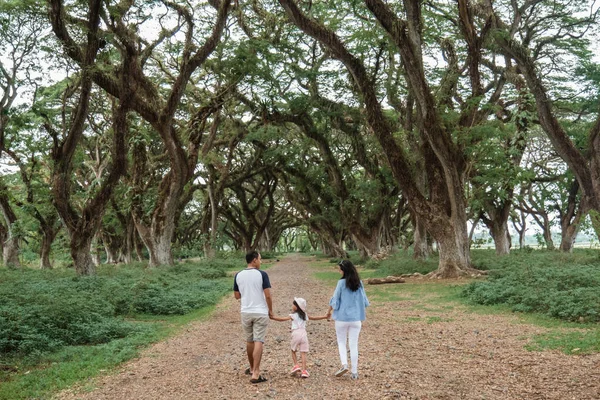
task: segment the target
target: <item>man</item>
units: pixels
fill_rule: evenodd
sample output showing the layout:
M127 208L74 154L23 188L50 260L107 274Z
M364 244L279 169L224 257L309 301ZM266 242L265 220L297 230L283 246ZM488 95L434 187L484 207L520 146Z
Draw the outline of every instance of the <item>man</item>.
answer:
M270 291L271 285L267 273L260 270L261 262L261 256L257 251L252 251L246 255L247 268L237 273L234 279L234 297L241 300L241 320L247 344L247 354L250 366L245 372L251 375L250 383L258 383L265 382L267 379L260 375L260 364L262 356L265 337L270 318L273 314L272 309L272 300Z

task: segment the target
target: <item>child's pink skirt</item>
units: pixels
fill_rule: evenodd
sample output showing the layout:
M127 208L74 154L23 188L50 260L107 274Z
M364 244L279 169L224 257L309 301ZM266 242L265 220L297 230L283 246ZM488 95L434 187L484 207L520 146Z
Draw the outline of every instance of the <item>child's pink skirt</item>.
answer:
M309 346L308 341L307 334L305 329L297 329L292 330L291 347L291 351L309 352Z

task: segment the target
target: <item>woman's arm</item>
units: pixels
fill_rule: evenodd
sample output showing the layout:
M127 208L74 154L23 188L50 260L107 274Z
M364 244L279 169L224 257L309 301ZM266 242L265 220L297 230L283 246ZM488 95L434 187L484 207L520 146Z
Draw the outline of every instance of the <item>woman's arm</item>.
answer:
M322 320L329 319L331 314L331 311L327 311L329 312L325 315L321 316L312 316L308 315L308 319L311 320Z

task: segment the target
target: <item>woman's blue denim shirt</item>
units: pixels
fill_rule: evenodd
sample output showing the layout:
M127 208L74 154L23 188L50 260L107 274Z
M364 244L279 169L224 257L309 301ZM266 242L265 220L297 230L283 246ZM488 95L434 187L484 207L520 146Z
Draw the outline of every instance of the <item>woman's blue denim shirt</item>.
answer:
M337 321L343 321L347 322L354 321L364 321L366 318L365 308L370 305L361 281L359 290L353 291L346 287L346 279L340 279L337 284L336 288L329 304L333 309L332 318Z

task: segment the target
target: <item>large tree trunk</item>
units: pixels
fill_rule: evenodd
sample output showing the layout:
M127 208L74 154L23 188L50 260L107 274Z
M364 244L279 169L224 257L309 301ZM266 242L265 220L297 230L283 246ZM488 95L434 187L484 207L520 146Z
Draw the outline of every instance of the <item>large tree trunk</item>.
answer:
M143 187L142 182L146 167L146 152L143 145L139 145L134 148L134 181L136 200L132 207L132 216L138 233L149 253L149 267L156 267L160 265L174 265L171 249L172 240L175 230L175 219L178 214L179 206L179 200L188 179L188 169L183 157L180 153L182 149L172 151L175 155L171 157L171 170L163 176L159 186L159 195L156 201L149 225L143 220L143 212L142 205Z
M149 267L156 267L162 265L174 265L174 262L171 249L173 235L175 228L175 224L173 220L166 221L160 232L156 228L156 223L151 224L155 227L154 232L134 217L134 219L139 235L147 249L149 254Z
M143 242L139 233L136 232L133 236L133 243L136 256L138 262L143 262L144 260L143 247Z
M14 237L9 237L9 239L4 243L3 254L4 265L8 267L17 268L21 267L19 256L19 248L18 239Z
M574 180L570 186L569 191L569 195L567 199L567 205L566 210L562 210L559 205L557 207L559 212L561 228L561 243L559 249L564 252L571 252L578 233L581 220L585 217L585 213L583 205L578 198L579 188L578 180Z
M424 221L418 216L416 214L413 219L414 228L413 239L413 258L417 260L426 260L431 254L431 249L429 245L427 236L427 232Z
M111 202L113 210L116 215L123 233L123 237L116 237L116 235L106 235L103 231L103 241L106 245L106 239L111 244L104 247L111 247L107 252L107 257L112 258L108 256L109 252L117 252L116 256L112 256L116 262L123 262L127 264L132 263L132 254L134 250L134 236L136 233L134 222L130 212L121 212L119 204L113 199Z
M491 203L486 204L486 215L482 213L481 218L482 220L488 228L494 241L496 253L498 255L506 255L510 254L511 242L510 234L508 228L508 220L510 216L512 193L512 188L508 192L508 198L502 201L500 205L498 205Z
M272 242L268 227L264 230L263 234L258 242L258 248L262 249L264 251L273 251L274 247L274 243Z
M572 252L573 248L577 235L579 226L576 224L572 224L567 227L568 228L561 231L561 236L560 251L569 253Z
M351 233L353 240L357 246L359 254L362 259L367 259L377 255L381 253L380 241L380 237L378 233L379 229L378 229L369 235L358 233Z
M57 216L50 218L44 222L44 226L40 226L41 235L40 256L40 269L52 269L52 265L50 259L51 249L52 243L53 243L60 228L54 226L57 218L59 218Z
M469 267L464 267L471 265L468 234L466 223L462 224L460 220L455 223L446 227L444 233L436 232L431 232L438 244L439 250L439 263L438 270L430 274L431 277L454 278L481 273Z
M96 266L99 266L101 263L101 258L100 251L98 243L99 239L99 234L97 233L93 235L90 246L90 254L93 261Z
M103 232L102 236L102 240L104 247L106 255L106 264L115 264L119 262L119 251L118 247L115 247L115 239L110 237L111 236Z
M40 269L53 269L50 259L51 250L51 246L54 238L50 238L45 234L43 234L41 243L40 248Z
M0 188L0 206L7 228L7 238L4 243L3 256L4 265L8 267L19 267L21 266L19 258L19 238L14 235L13 224L17 222L17 218L9 203L6 192L8 189L2 184Z
M510 234L508 229L508 225L507 221L495 221L490 228L490 233L494 241L496 253L498 255L506 255L510 254L511 242Z
M555 246L552 238L550 221L549 217L545 211L541 211L536 213L531 214L534 219L538 225L542 230L542 235L545 245L548 250L554 250Z
M2 260L3 263L4 245L4 244L8 236L8 233L6 227L2 224L0 222L0 257Z
M136 233L135 227L130 215L129 214L125 228L126 231L125 236L125 244L121 248L121 255L120 257L124 263L129 264L133 261L132 255L135 241L134 237Z
M519 220L517 220L517 216L513 215L511 219L513 226L517 232L519 236L519 248L522 249L524 248L525 238L525 234L527 229L527 225L525 213L521 210L518 210L519 212L518 216Z
M600 240L600 213L594 210L589 213L589 215L591 220L592 226L596 234L597 239Z
M70 234L70 251L74 264L75 269L78 275L85 276L95 275L96 271L96 265L92 257L90 250L92 242L93 236L86 232L74 232Z
M323 237L322 244L322 250L325 256L341 259L348 259L348 253L344 250L340 244L330 241L324 239Z
M549 250L554 250L555 248L554 242L552 237L551 230L551 229L548 222L544 225L543 232L543 236L546 247Z
M209 258L213 258L216 256L216 252L215 248L216 244L218 223L218 202L217 195L214 189L211 181L208 186L208 190L210 207L210 219L211 223L210 226L210 230L207 243L205 241L205 257Z

